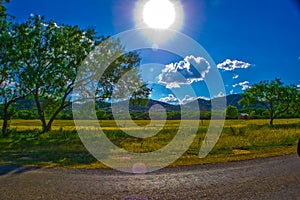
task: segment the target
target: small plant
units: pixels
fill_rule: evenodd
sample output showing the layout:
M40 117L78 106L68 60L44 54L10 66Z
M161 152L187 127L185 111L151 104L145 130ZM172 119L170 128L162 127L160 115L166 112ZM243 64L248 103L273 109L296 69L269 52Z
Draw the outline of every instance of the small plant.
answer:
M198 131L193 142L188 149L172 166L220 162L234 160L248 159L256 157L280 155L290 153L296 153L297 145L300 136L299 127L300 119L280 120L280 118L274 126L269 126L267 120L250 120L246 121L236 120L226 120L223 131L216 145L211 152L206 158L200 159L198 155L210 123L205 121L204 126L200 123ZM41 129L36 128L36 121L20 120L12 120L11 127L8 138L0 137L0 163L8 163L24 165L56 167L68 167L103 168L105 166L97 161L86 149L83 145L79 137L72 121L56 121L52 131L46 133L42 133ZM152 152L164 147L172 141L178 130L178 125L180 121L167 121L162 130L154 136L145 139L132 137L120 130L113 121L106 121L102 120L101 124L107 137L117 146L131 152L142 153ZM138 125L148 123L145 121L137 121ZM191 137L187 130L186 137ZM143 126L140 130L144 130Z

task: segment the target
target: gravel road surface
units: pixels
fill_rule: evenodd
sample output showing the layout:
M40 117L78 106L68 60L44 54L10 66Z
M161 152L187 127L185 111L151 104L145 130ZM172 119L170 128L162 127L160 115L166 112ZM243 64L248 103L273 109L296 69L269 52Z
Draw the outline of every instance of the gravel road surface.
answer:
M136 175L126 174L112 170L77 170L41 169L2 165L0 168L0 199L18 199L22 200L31 199L99 199L108 200L112 199L121 200L144 200L157 199L161 200L176 199L192 200L203 199L285 199L300 200L300 158L295 154L283 156L261 159L257 159L246 161L223 163L211 165L202 165L171 168L166 168L153 173L142 175Z

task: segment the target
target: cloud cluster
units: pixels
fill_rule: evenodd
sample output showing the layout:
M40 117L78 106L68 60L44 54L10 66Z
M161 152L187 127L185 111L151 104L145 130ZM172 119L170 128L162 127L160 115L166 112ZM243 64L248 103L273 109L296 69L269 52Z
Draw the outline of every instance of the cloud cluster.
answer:
M198 99L200 97L192 97L188 95L187 95L182 99L180 99L176 97L172 94L167 95L169 96L159 99L159 101L164 102L170 104L179 104L181 105L186 104L193 101Z
M179 100L172 94L170 94L166 97L162 98L159 99L159 101L171 104L179 104Z
M192 97L188 95L186 95L183 99L179 101L181 105L182 104L185 104L193 101L199 99L196 97Z
M227 95L222 92L221 92L217 95L213 97L216 98L225 97Z
M180 88L180 85L189 85L195 82L201 81L205 78L207 73L209 73L211 67L208 61L202 57L195 57L192 55L184 58L184 60L176 63L172 63L165 66L158 78L159 78L159 83L166 85L166 88Z
M249 81L246 81L242 82L232 85L234 88L238 86L241 86L243 91L248 90L246 89L250 88L249 83Z
M219 93L211 98L206 97L204 96L192 97L188 95L181 99L176 97L172 94L170 94L166 97L161 98L157 101L159 101L170 104L179 105L183 105L199 99L204 99L202 100L210 101L211 99L224 97L227 95L222 92ZM232 92L233 94L233 89Z
M238 76L240 75L236 74L231 78L236 79L240 77Z
M236 69L246 69L250 67L252 65L246 62L235 60L226 59L224 62L217 65L218 68L223 70L226 71L234 71Z

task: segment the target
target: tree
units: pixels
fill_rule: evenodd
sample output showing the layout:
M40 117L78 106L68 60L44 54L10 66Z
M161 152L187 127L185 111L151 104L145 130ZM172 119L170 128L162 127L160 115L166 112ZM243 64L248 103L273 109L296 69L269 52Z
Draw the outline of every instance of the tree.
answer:
M95 42L95 33L93 29L89 29L85 31L81 30L76 26L71 26L65 25L59 26L53 21L47 22L40 15L31 15L26 22L20 25L19 33L21 33L18 44L22 50L20 56L21 64L24 68L21 73L21 79L26 87L32 89L32 94L36 104L39 118L42 124L42 130L45 132L50 130L54 120L62 110L71 104L70 100L70 96L74 82L76 77L76 73L84 58L91 50Z
M9 56L6 55L13 51L11 47L13 43L12 39L13 37L9 33L11 30L12 24L8 21L7 17L2 15L4 12L4 7L1 1L0 13L1 11L0 25L1 23L0 30L0 83L0 95L2 99L4 105L3 108L3 115L2 134L3 136L7 136L6 130L9 117L8 110L11 103L7 96L12 92L11 88L9 87L11 83L11 78L13 78L12 73L12 69L11 71L9 67L10 61Z
M243 103L245 106L254 105L260 105L266 108L269 114L270 121L270 125L274 125L273 124L274 119L278 117L279 115L288 111L295 97L295 87L288 86L284 86L280 79L276 79L271 81L262 81L257 84L255 84L250 88L246 90L242 96L242 98L239 103Z
M10 106L17 101L23 99L31 93L30 89L24 86L20 74L24 70L21 64L20 66L19 54L21 51L20 47L17 42L21 42L19 39L20 34L18 25L13 23L12 18L6 15L5 16L1 16L0 21L1 25L0 30L0 94L1 100L4 106L3 110L3 114L2 135L7 136L8 121L11 117Z
M107 112L106 111L99 108L96 108L96 111L97 119L101 120L105 120L108 119Z
M229 105L228 107L227 105L226 112L226 118L229 119L236 119L238 116L238 110L236 106Z
M5 5L3 4L8 3L11 1L9 0L0 0L0 16L1 18L5 18L7 16L6 11Z
M59 25L52 21L46 23L45 18L37 15L31 15L26 23L21 25L21 31L23 36L21 45L22 49L22 64L25 68L22 74L22 78L27 87L33 89L33 95L37 108L38 114L42 124L42 129L44 133L50 130L53 122L60 112L69 106L75 101L80 101L80 99L72 98L72 94L75 87L96 75L93 73L86 73L82 81L76 82L79 70L86 67L83 62L91 51L101 42L106 41L105 46L101 45L100 55L94 55L93 61L96 68L105 61L105 57L116 54L120 55L110 66L102 78L97 84L99 87L97 98L104 99L110 96L117 82L123 74L139 66L140 59L138 55L133 52L123 55L123 48L119 41L111 40L105 37L97 37L94 29L81 30L77 26ZM134 84L138 82L132 76ZM88 81L84 84L91 84Z
M298 86L293 86L293 94L294 98L291 104L291 107L290 112L295 114L293 115L299 117L300 113L300 90L299 86L297 87Z

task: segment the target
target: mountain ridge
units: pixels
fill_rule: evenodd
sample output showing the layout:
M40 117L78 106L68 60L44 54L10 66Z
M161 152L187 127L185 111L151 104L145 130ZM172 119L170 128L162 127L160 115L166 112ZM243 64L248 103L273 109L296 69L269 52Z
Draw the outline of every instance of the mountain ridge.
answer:
M119 112L127 110L129 106L129 112L148 112L154 105L158 105L162 107L168 112L174 112L179 111L181 110L181 106L184 106L185 110L186 110L190 111L195 110L195 102L197 102L201 111L210 111L212 106L212 101L214 104L214 108L219 109L217 108L222 109L224 108L223 104L224 100L223 98L226 98L226 106L236 106L240 111L243 107L244 106L237 103L243 98L240 94L232 94L227 96L214 98L210 100L202 99L204 98L199 98L195 100L185 104L181 105L177 104L178 105L171 104L157 100L149 99L147 104L143 106L133 104L127 101L122 101L114 104ZM99 107L109 112L111 112L111 104L106 102L106 106L104 106L100 104Z
M193 101L182 105L177 104L179 105L169 104L169 103L151 99L147 100L148 102L144 105L139 105L139 104L126 101L122 101L115 104L118 110L122 111L127 110L129 104L129 111L132 112L148 112L153 106L158 105L161 107L155 107L156 110L162 107L163 108L168 112L174 112L179 111L181 110L181 106L183 106L188 110L194 110L195 101L197 101L198 104L201 111L210 111L211 109L211 103L212 101L217 102L222 102L224 97L225 99L226 97L226 104L227 106L231 105L232 106L236 106L240 111L243 107L244 106L238 104L238 103L242 98L243 97L239 94L232 94L234 95L229 95L227 96L214 98L210 100L199 98ZM34 111L36 110L35 106L35 102L31 99L26 99L28 100L22 100L16 103L14 106L17 111L20 110L30 110ZM105 110L109 112L111 112L111 106L112 104L108 102L98 102L97 104L100 109ZM71 109L71 105L67 110Z

